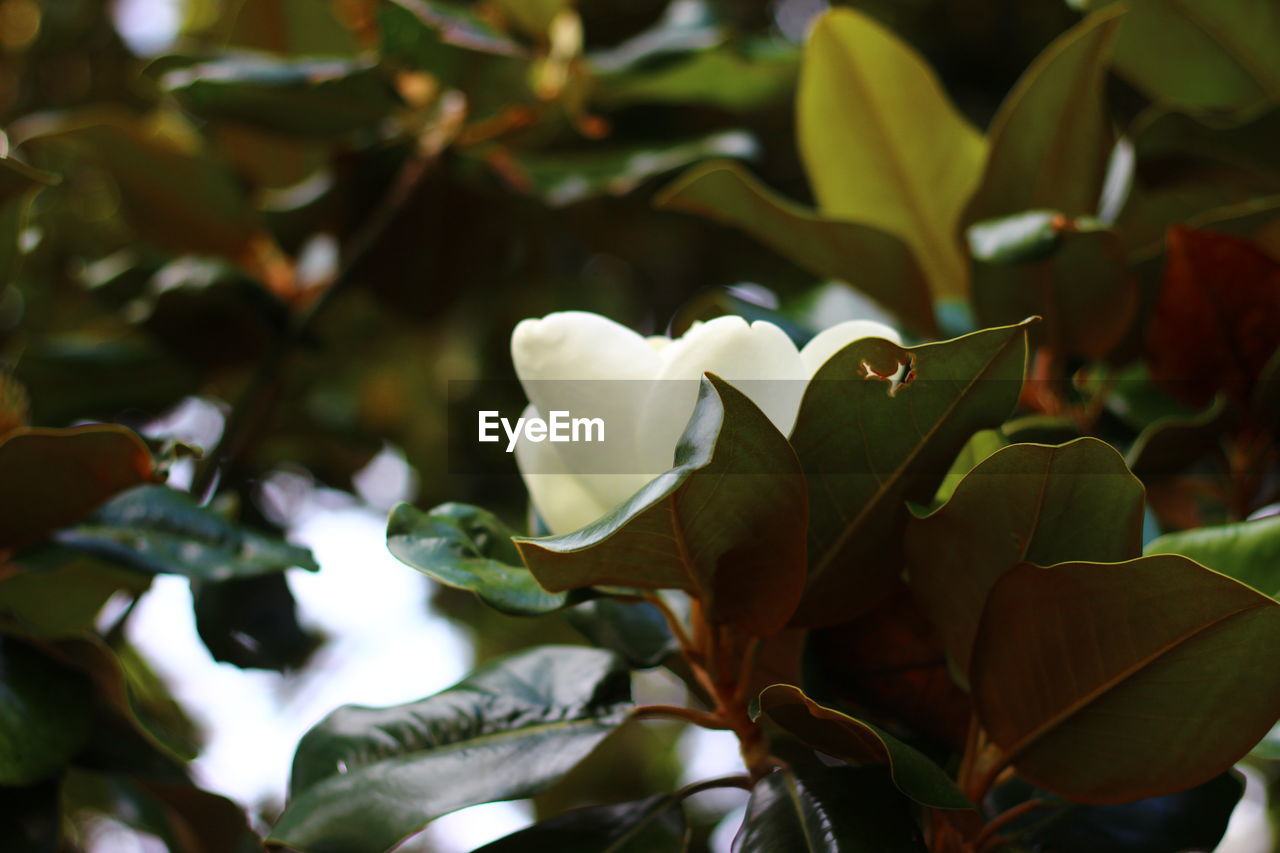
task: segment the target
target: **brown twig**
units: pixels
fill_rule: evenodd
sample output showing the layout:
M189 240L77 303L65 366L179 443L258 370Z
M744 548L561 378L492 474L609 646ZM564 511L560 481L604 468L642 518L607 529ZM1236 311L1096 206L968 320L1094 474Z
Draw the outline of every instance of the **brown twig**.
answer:
M999 831L1005 828L1014 821L1048 805L1047 801L1040 799L1032 799L1017 805L998 815L985 825L980 833L975 837L970 846L977 853L984 853L989 850L995 849L1002 841L998 836Z
M687 722L710 730L728 730L732 727L718 714L700 711L683 706L655 704L635 706L631 711L630 716L637 719L661 719Z

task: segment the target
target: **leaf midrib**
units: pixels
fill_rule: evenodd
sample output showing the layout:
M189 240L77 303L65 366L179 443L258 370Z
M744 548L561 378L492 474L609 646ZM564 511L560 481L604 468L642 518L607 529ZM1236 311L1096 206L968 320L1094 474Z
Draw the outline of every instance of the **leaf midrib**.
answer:
M1006 352L1010 344L1018 337L1011 333L1008 338L984 364L980 370L951 401L929 429L924 433L908 455L892 472L885 483L879 483L875 493L828 547L824 551L822 559L816 564L810 574L810 589L823 576L857 530L862 527L868 515L879 507L890 491L905 474L906 470L913 465L918 456L963 400L967 398L976 383L984 378L994 365ZM821 475L819 479L825 482L827 478ZM1022 327L1014 327L1015 332Z
M1005 758L1012 763L1022 754L1068 721L1154 663L1198 636L1221 627L1237 617L1267 605L1263 603L1255 603L1239 608L1185 633L1099 684L1033 729L1005 751Z
M881 111L881 105L874 95L876 90L868 85L865 75L857 62L851 60L842 42L838 42L837 61L850 72L846 76L853 79L865 102L875 106L867 111L876 130L875 140L885 160L889 162L895 181L900 187L911 217L927 235L918 246L923 257L924 265L930 268L933 274L927 276L931 281L935 275L940 277L951 266L950 259L939 247L948 245L939 223L927 215L927 208L917 194L918 189L911 179L911 172L899 155L896 145L891 144L892 137ZM916 245L916 237L902 233L901 238L910 245ZM935 286L942 283L934 281Z
M622 720L621 705L626 703L619 703L600 715L553 721L520 728L484 734L435 747L415 749L383 757L345 772L335 772L313 782L304 789L300 796L305 796L315 788L331 780L341 778L348 779L364 773L384 764L406 760L423 760L439 755L448 755L456 752L505 740L576 727L588 727L594 725L607 725L616 718Z

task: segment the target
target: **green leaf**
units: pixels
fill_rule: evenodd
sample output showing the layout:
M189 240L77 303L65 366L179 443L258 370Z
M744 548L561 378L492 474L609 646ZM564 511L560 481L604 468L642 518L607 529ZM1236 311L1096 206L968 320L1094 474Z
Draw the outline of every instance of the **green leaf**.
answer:
M950 341L905 349L880 338L855 341L827 361L807 387L791 439L808 479L810 512L808 588L794 622L803 625L828 625L845 621L874 606L897 579L903 567L902 534L910 514L905 503L928 504L961 449L975 432L1000 425L1018 400L1026 357L1025 324L982 331ZM911 366L900 384L889 381L904 363Z
M1256 520L1188 530L1164 535L1147 544L1144 554L1179 554L1248 585L1274 598L1280 597L1280 514Z
M6 156L0 156L0 206L22 199L40 188L58 183L58 175L34 168L19 160Z
M935 296L959 296L967 291L967 271L957 233L962 209L979 181L985 152L983 137L953 108L935 75L913 49L864 14L847 8L827 12L815 23L804 51L798 96L798 144L822 215L872 226L899 237L912 248Z
M584 151L574 150L520 153L514 162L534 191L550 205L559 207L602 195L625 195L646 180L710 157L744 157L754 155L757 145L750 135L740 131L728 131L687 140L665 143L606 148L599 145Z
M626 602L603 598L579 604L566 612L567 620L595 645L621 654L634 668L649 668L659 666L669 657L679 651L679 645L658 608L648 602Z
M1280 761L1280 723L1277 723L1251 751L1251 755L1255 757L1273 761Z
M75 768L67 777L64 788L66 798L74 809L102 813L135 829L156 836L170 853L254 853L261 850L261 844L248 825L244 810L231 800L197 788L181 780L160 780L142 775L101 773Z
M249 55L232 56L168 72L160 80L161 87L174 94L183 107L203 119L232 121L269 131L311 138L330 138L373 127L401 105L388 78L379 68L346 60L282 60Z
M150 581L134 572L117 568L63 547L48 546L29 550L11 565L17 566L17 574L0 579L0 619L26 635L53 638L75 636L92 627L101 608L112 595L123 589L138 595L148 587Z
M6 509L0 515L0 550L21 547L44 539L53 529L74 522L120 491L154 480L151 455L142 440L130 430L112 425L96 425L66 429L18 428L0 438L0 505Z
M442 43L472 51L503 56L521 56L527 52L521 45L493 28L489 23L466 6L435 0L388 0L394 5L411 14L421 26L435 35Z
M1160 417L1143 428L1126 455L1127 463L1134 474L1147 483L1179 474L1201 459L1221 451L1220 437L1234 418L1234 412L1228 407L1225 395L1219 395L1205 410L1189 415L1172 414Z
M159 485L137 487L115 497L82 522L55 535L60 544L148 573L171 573L201 580L221 580L278 572L295 566L316 572L319 568L309 550L231 523L209 509L201 507L186 493Z
M296 601L283 573L275 572L219 581L201 581L193 584L194 610L197 632L213 659L243 668L256 668L284 672L301 669L323 641L323 636L299 623Z
M1160 797L1113 805L1084 805L1067 802L1017 779L996 789L992 796L992 812L999 813L1029 800L1038 799L1047 802L1045 806L1010 824L1002 834L1014 838L1027 849L1049 851L1088 851L1092 853L1184 853L1189 850L1215 850L1224 835L1231 815L1244 790L1243 780L1237 773L1227 772L1188 790Z
M966 475L980 463L997 451L1008 446L1010 442L1001 430L992 429L977 431L960 451L934 497L934 504L940 505L950 499Z
M964 684L981 616L991 588L1004 573L1022 562L1046 565L1074 560L1116 562L1139 556L1142 546L1141 533L1145 494L1142 485L1127 469L1122 458L1109 444L1093 438L1084 438L1059 446L1015 444L993 453L966 475L947 504L924 518L913 517L905 533L909 579L913 592L940 634L956 672Z
M1280 56L1273 48L1280 39L1280 10L1266 0L1130 0L1115 48L1115 65L1120 73L1155 102L1169 103L1187 111L1240 113L1280 100ZM1084 0L1087 10L1109 5L1115 0Z
M1077 562L1042 568L1024 563L1005 573L990 592L973 652L971 682L978 717L989 738L1024 779L1071 800L1093 804L1117 803L1172 793L1203 782L1229 768L1264 736L1280 714L1280 684L1272 655L1280 640L1280 603L1180 556L1162 555L1109 564Z
M52 139L75 140L86 158L96 161L118 185L125 215L139 235L171 250L216 255L245 262L268 241L257 215L228 166L213 155L190 128L174 116L162 114L146 122L115 109L69 115L52 122L44 133L26 142L29 147L42 146Z
M0 636L0 786L26 786L50 777L59 771L87 741L91 726L90 689L86 679L58 665L29 646L13 638Z
M736 853L920 853L927 849L920 837L906 799L902 798L875 768L817 767L803 770L779 770L759 780L753 788L744 822L733 844Z
M481 508L463 504L447 503L425 513L407 504L401 504L394 508L388 522L387 541L390 552L403 562L445 585L474 592L486 603L498 610L515 615L537 615L557 610L570 604L570 595L564 592L548 593L521 562L519 553L512 541L513 532L493 514Z
M662 62L656 67L636 67L634 62L620 68L594 67L591 79L591 104L612 109L641 104L704 105L740 113L761 110L791 94L798 71L798 53L789 43L770 40L750 40L742 44L722 43Z
M477 849L474 853L637 853L682 850L685 834L685 822L681 801L674 796L660 795L633 802L577 809L539 823Z
M793 612L804 582L807 503L799 463L786 440L749 398L713 374L706 374L701 382L697 406L675 452L676 467L654 479L620 507L579 531L556 537L514 540L527 566L546 589L557 591L596 585L685 590L700 599L711 622L737 625L761 637L779 631Z
M794 685L776 684L766 688L759 697L760 711L782 728L819 752L855 764L884 764L888 766L894 783L905 795L926 806L945 809L973 809L973 805L957 788L944 771L921 753L877 727L816 703Z
M123 644L114 650L95 634L90 633L44 645L44 651L59 663L88 677L94 686L94 704L97 708L95 731L86 752L86 763L98 767L150 773L154 771L169 777L180 773L181 763L193 759L198 751L198 738L193 725L159 679L132 647Z
M914 255L903 240L873 226L827 218L792 203L769 190L738 165L730 162L713 162L694 168L663 190L655 199L656 206L696 213L743 230L818 277L842 280L866 293L921 334L933 335L937 330L929 289Z
M383 709L350 706L335 711L303 737L295 754L289 804L272 833L273 842L315 853L380 853L443 814L478 803L533 796L561 777L624 720L630 703L630 676L624 663L612 653L579 647L539 647L491 663L448 690L414 703Z
M1120 20L1118 8L1092 15L1051 43L1024 73L991 122L989 153L981 184L965 210L964 222L968 224L1036 209L1052 209L1071 217L1096 213L1114 139L1111 122L1105 108L1103 88L1108 57Z
M1102 359L1123 340L1139 307L1138 283L1128 270L1125 246L1114 232L1088 220L1071 220L1051 211L1034 211L975 225L968 232L973 265L972 299L976 320L983 326L1007 324L1032 315L1044 318L1034 337L1061 357Z

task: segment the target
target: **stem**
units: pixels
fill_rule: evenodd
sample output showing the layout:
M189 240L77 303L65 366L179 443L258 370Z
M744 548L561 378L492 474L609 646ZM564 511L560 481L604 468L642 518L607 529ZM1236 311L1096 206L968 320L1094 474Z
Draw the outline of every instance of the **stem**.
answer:
M760 637L751 637L743 649L736 689L732 698L735 703L745 703L750 689L756 661L760 645Z
M726 721L717 714L700 711L682 706L653 704L636 706L631 710L630 716L637 719L663 719L680 721L689 723L713 730L727 730L731 728Z
M301 314L285 333L278 337L264 356L234 405L221 436L212 451L204 457L195 474L190 491L199 499L204 500L218 481L220 474L243 450L253 435L268 418L274 408L276 386L282 367L293 348L306 339L321 314L333 301L335 296L352 285L360 265L438 161L438 154L418 151L402 165L388 190L371 215L350 239L343 264L331 283Z
M643 600L648 601L660 611L673 635L688 658L690 654L697 653L688 634L677 615L660 595L653 593L645 595Z
M1048 805L1047 801L1040 799L1029 800L1011 808L997 816L987 823L971 844L972 849L979 853L996 847L1002 841L996 836L999 831L1018 819Z

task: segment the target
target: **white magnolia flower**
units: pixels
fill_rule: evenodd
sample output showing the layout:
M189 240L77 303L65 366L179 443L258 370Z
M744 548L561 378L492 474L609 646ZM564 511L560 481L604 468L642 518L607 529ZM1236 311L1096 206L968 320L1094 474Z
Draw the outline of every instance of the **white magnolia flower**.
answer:
M675 449L696 404L699 378L708 370L748 395L784 435L791 433L806 383L829 357L857 338L879 337L902 343L895 329L871 320L847 321L823 331L799 351L783 330L771 323L726 316L692 326L681 338L645 337L605 317L588 312L568 311L520 322L513 331L511 346L515 370L530 401L523 417L544 417L555 410L604 420L605 442L533 442L522 436L515 448L516 459L536 509L553 534L567 533L587 525L631 497L642 485L672 467Z

